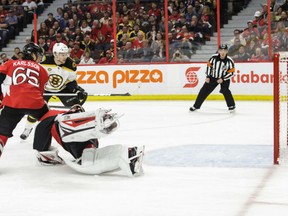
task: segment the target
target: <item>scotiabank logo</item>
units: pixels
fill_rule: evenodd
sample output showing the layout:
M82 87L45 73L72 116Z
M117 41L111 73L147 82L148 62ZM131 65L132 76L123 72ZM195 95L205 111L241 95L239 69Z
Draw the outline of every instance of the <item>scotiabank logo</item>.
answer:
M186 70L185 74L186 78L188 82L188 83L184 85L184 88L193 88L197 86L199 81L199 80L196 73L197 72L199 71L200 67L190 67Z
M235 83L273 83L274 77L274 75L272 74L258 74L253 71L248 72L250 73L240 74L242 73L238 70L237 70L234 76L233 78L232 76L232 82ZM288 83L288 75L286 74L282 74L282 72L280 72L280 83Z
M77 74L77 82L80 84L103 84L112 82L113 89L114 88L118 88L116 87L120 84L127 83L125 84L132 83L162 83L163 81L163 74L160 70L156 69L150 70L144 69L142 70L127 70L123 71L121 70L117 70L109 74L107 71L78 71Z

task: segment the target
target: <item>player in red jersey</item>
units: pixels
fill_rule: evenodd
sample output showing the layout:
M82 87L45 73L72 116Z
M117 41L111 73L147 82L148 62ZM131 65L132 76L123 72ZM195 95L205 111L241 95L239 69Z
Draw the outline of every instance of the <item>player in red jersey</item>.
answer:
M20 121L25 115L30 115L37 119L39 119L47 113L49 109L43 98L44 87L48 80L48 72L38 63L42 60L43 53L42 49L36 44L30 43L24 46L23 51L24 56L23 60L10 60L0 66L1 80L0 78L1 90L0 95L3 95L2 105L4 106L0 115L0 156L1 156L5 145L8 139L13 136L12 132Z

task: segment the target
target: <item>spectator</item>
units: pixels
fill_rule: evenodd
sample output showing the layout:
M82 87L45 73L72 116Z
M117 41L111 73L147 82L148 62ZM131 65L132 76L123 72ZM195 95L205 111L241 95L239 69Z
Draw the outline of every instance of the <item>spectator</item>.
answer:
M166 61L166 54L165 43L163 40L160 42L160 46L155 50L153 58L152 57L151 62L162 62Z
M9 39L15 39L16 34L20 33L19 32L18 23L18 19L16 15L15 15L13 10L9 10L7 15L6 16L5 21L7 22L8 26L9 35Z
M259 45L260 44L256 44L255 40L251 40L249 44L246 45L246 49L247 53L251 56L254 54L255 56L255 51L256 49Z
M151 16L151 15L156 16L156 17L158 21L161 17L161 11L156 2L152 2L151 5L151 7L148 12L148 15Z
M14 49L14 53L12 57L11 58L12 60L16 60L19 59L19 54L21 51L22 50L18 47L15 47Z
M48 29L52 28L54 23L56 20L53 16L53 13L48 13L47 17L48 15L47 19L44 20L45 23Z
M173 54L171 61L172 62L189 62L190 60L187 56L182 54L180 51L181 50L176 50Z
M40 29L38 29L37 33L38 37L43 36L46 38L47 36L48 38L49 33L49 29L46 24L47 23L43 22L40 24Z
M283 4L279 7L281 7L283 11L288 11L288 0L284 0Z
M80 44L79 41L75 41L74 43L74 47L71 50L70 56L78 65L80 62L80 58L81 60L83 53L84 55L84 50L80 48Z
M233 56L235 57L232 57L234 61L247 61L250 57L248 53L246 52L245 47L246 46L240 45L239 50L238 48L238 53L235 53L237 54Z
M139 32L140 32L144 40L145 38L145 33L141 30L140 29L138 24L135 24L134 26L134 30L130 32L129 37L131 42L133 42L137 37Z
M241 34L241 33L239 29L235 29L234 32L234 36L230 41L230 46L234 45L235 44L235 40L239 41L237 40L239 39L241 45L246 46L246 41ZM230 55L232 54L227 54Z
M46 44L45 36L40 36L38 39L38 45L43 49L43 53L45 54L49 53L49 47L47 43Z
M280 19L279 17L278 22L280 21L284 23L285 27L288 27L288 20L287 11L282 11L280 15Z
M186 37L185 36L182 40L180 47L181 47L181 52L185 55L190 59L194 53L193 52L193 46L191 42L190 41L192 40Z
M35 3L37 4L37 8L36 13L38 15L42 14L45 8L44 2L43 1L45 0L36 0Z
M63 24L60 25L63 25L64 29L65 27L69 27L69 19L70 21L69 16L67 12L64 12L63 17L63 22L62 20Z
M34 11L35 13L37 9L37 5L34 1L30 0L26 0L23 4L22 2L22 7L23 5L25 12L26 10L27 22L28 23L32 23L32 21L34 17Z
M200 19L202 15L202 11L204 6L203 7L203 3L202 5L199 0L196 0L194 1L193 14L197 16L198 19Z
M75 32L77 27L75 23L75 20L73 19L69 19L69 24L68 25L70 32Z
M87 34L81 42L80 40L80 48L86 51L88 50L91 53L95 48L95 44L91 39L90 35Z
M253 26L253 23L250 19L247 23L247 28L245 28L241 35L242 35L242 36L246 41L246 43L249 43L250 37L251 34L254 33L255 33L258 38L259 38L259 32L257 28L258 27Z
M185 15L186 22L189 23L192 21L192 18L194 15L197 16L197 14L195 14L193 10L193 6L191 5L190 4L187 8L187 13Z
M122 55L125 61L127 62L131 62L133 59L135 52L132 47L132 43L129 41L127 41L124 47L119 50L119 55Z
M32 42L31 37L29 37L29 36L25 38L25 44L28 44Z
M161 33L159 31L156 35L156 40L152 41L151 46L151 47L153 51L153 52L157 52L156 51L161 45L163 41L163 38Z
M92 29L92 32L91 36L92 38L95 42L95 49L102 50L102 51L106 50L110 48L110 42L112 38L113 32L111 28L106 25L102 25L99 21L97 21Z
M136 50L134 56L134 62L135 60L136 59L137 59L136 61L143 62L150 62L153 56L154 56L154 52L153 51L149 45L149 44L148 40L143 40L142 45L142 47Z
M240 47L240 46L244 46L245 45L241 44L240 38L236 38L235 37L234 42L229 48L228 51L228 55L232 58L234 59L238 53L238 51Z
M259 47L258 46L255 50L255 54L252 54L251 59L250 57L249 61L261 61L265 60L265 56L262 52L262 49Z
M105 57L103 57L99 60L98 64L112 64L116 63L116 61L113 54L110 50L107 50L105 53Z
M126 34L129 38L130 33L128 27L126 26L122 26L122 27L118 32L116 36L118 42L119 41L120 41L123 35ZM130 38L129 39L130 41Z
M270 10L273 14L275 16L276 12L277 14L278 9L280 6L279 2L276 0L271 0L270 5Z
M82 33L84 34L88 34L86 33L90 34L92 30L90 26L88 24L86 20L82 20L80 28Z
M74 34L72 34L71 39L75 41L82 41L84 38L84 34L82 32L80 27L76 27L76 30L75 28ZM73 31L72 31L69 29L72 33Z
M173 25L175 25L178 20L179 20L180 16L178 12L177 8L173 8L172 14L168 17L168 19L171 23L172 22Z
M180 14L184 14L187 13L187 8L184 2L185 1L180 1L179 4L178 10Z
M3 64L9 60L9 59L6 53L3 53L0 55L2 64Z
M6 47L6 45L9 40L9 33L8 26L9 26L6 20L5 19L5 15L0 15L0 33L1 41L0 39L1 44L0 45L0 49L4 47Z
M65 29L61 29L59 22L56 20L53 25L52 27L55 31L56 35L57 33L61 33L62 34L64 30Z
M91 58L91 52L89 50L85 50L83 55L79 64L95 64L94 60L95 59Z
M145 39L144 32L141 31L140 33L140 30L137 34L137 36L133 42L132 45L133 48L137 50L138 49L143 48L143 42Z
M109 15L108 11L106 11L103 13L103 17L98 21L103 25L104 24L108 24L108 19L110 18L111 20L110 13Z
M52 53L53 47L56 43L65 43L63 44L67 45L67 41L64 40L61 33L57 33L55 39L56 40L52 40L51 44L50 44L48 52Z
M60 29L62 29L62 32L64 28L67 27L67 24L65 20L64 19L64 13L63 8L59 7L58 7L56 12L58 13L55 15L55 19L59 22ZM68 17L67 15L66 19L69 20L67 19Z
M18 21L18 25L19 31L22 31L25 26L26 28L25 23L26 25L25 21L24 16L25 13L23 8L20 4L19 6L16 1L13 2L13 6L10 7L14 10L14 13L17 17Z
M86 12L84 18L83 19L87 22L88 26L92 27L93 21L94 20L90 12Z
M192 36L193 34L193 40L192 42L196 49L197 48L198 48L202 45L200 44L204 44L203 29L202 25L198 20L197 16L194 15L190 24L187 29L188 29L188 33L189 31Z
M253 26L256 26L258 29L260 37L262 34L263 36L262 31L264 31L266 28L266 23L264 18L263 17L261 12L260 11L256 11L254 15L255 19L251 22L253 22Z

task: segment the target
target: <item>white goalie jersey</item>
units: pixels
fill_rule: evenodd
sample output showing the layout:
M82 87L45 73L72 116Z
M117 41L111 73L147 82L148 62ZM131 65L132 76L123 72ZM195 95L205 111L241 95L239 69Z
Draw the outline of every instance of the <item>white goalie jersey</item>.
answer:
M53 56L47 56L41 63L41 64L47 71L49 75L49 79L45 87L45 90L51 92L58 92L64 89L65 88L67 83L71 82L76 80L76 75L77 66L75 62L72 59L68 58L67 59L65 63L65 64L58 66L56 64Z

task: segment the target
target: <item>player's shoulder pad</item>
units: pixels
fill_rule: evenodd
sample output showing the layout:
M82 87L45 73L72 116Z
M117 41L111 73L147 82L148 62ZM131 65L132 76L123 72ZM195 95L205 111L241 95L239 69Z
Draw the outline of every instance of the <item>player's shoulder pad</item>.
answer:
M66 61L63 66L66 67L71 70L76 71L77 69L77 64L76 63L72 58L68 57L66 60Z
M41 62L39 63L42 64L53 64L54 65L55 64L54 59L54 57L52 56L48 56L44 55Z

